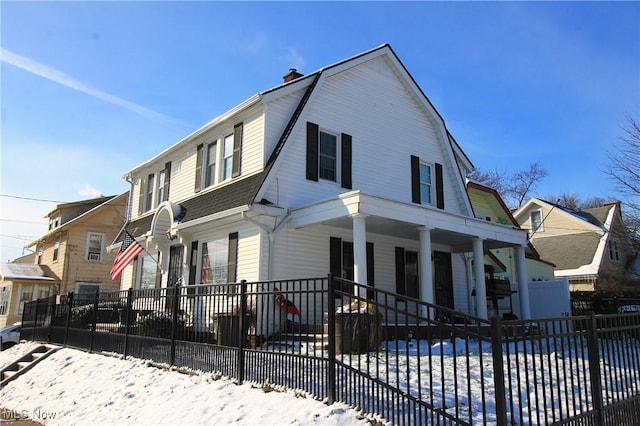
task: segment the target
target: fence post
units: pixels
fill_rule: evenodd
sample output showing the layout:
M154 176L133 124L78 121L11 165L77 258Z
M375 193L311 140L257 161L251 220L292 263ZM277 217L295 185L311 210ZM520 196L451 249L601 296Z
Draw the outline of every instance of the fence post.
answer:
M335 294L333 278L333 274L328 274L328 313L327 318L328 324L328 355L327 378L327 403L330 405L334 403L336 399L336 347L335 300Z
M48 311L49 322L48 343L52 343L53 325L53 320L55 312L56 302L56 296L54 295L55 296L50 296L49 313Z
M72 309L73 305L73 301L74 297L73 292L69 292L68 294L66 304L67 302L67 315L64 334L63 343L66 347L67 341L68 333L70 326Z
M593 312L588 314L587 325L587 349L590 375L591 397L592 395L593 408L596 413L596 425L603 425L603 402L599 353L597 333L597 325L596 318Z
M504 371L502 343L502 330L501 322L498 317L492 317L490 321L490 327L494 376L495 403L496 407L496 424L502 426L507 425L507 418L506 413L507 409L506 402L505 372Z
M29 302L33 305L34 304L35 304L35 308L33 318L33 320L32 341L36 341L35 340L36 329L38 328L38 310L39 304L37 299L36 301ZM25 308L23 308L26 312L26 305L25 303Z
M246 280L242 280L240 284L240 304L239 321L238 341L237 376L238 384L243 384L245 373L245 352L244 352L246 336L244 332L245 328L245 318L247 311L246 295L247 291L247 284Z
M172 325L171 336L170 359L170 364L172 367L175 363L176 342L178 319L178 314L180 303L179 299L180 289L180 283L179 280L172 289L174 292L172 312Z
M132 297L133 289L129 288L127 291L127 302L125 314L125 336L123 352L123 358L126 359L128 352L128 346L130 327L131 319L132 301Z
M93 307L93 317L91 326L90 343L89 352L93 352L94 337L96 329L97 315L98 311L99 293L97 290L95 293L95 297Z
M22 326L21 333L21 339L23 335L26 334L26 326L27 322L25 321L27 312L28 303L25 302L23 306L22 316L21 321ZM33 334L33 329L32 331L32 336Z

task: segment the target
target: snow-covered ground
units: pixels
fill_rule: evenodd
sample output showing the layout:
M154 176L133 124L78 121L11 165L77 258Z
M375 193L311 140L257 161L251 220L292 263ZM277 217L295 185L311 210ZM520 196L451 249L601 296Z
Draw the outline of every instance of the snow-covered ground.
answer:
M348 406L338 403L329 406L300 392L250 384L237 385L227 379L211 373L188 374L154 367L147 361L136 359L123 360L116 357L88 353L78 350L63 348L0 390L0 405L4 419L12 414L48 425L211 425L241 424L245 425L367 425L368 421ZM0 366L6 366L37 345L33 343L22 343L0 353Z

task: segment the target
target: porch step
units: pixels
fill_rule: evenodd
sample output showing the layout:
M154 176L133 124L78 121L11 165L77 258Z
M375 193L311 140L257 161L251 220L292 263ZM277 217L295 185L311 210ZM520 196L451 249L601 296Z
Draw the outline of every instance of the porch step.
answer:
M51 345L40 345L7 366L0 370L0 389L4 387L9 382L15 379L29 370L36 364L61 348L62 347Z

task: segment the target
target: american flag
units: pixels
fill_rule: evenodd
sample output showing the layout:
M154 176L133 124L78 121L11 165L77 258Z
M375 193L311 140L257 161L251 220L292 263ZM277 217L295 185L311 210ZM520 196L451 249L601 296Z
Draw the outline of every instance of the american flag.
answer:
M115 281L125 268L128 265L145 249L139 243L135 241L134 237L125 230L125 236L122 245L117 254L113 265L111 269L111 279Z

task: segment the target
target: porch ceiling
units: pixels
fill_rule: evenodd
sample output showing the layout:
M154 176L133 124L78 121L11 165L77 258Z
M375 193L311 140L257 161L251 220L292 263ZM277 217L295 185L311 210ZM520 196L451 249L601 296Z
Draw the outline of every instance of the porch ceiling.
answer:
M341 195L335 199L296 209L291 211L291 225L296 228L322 224L352 230L353 221L351 216L361 214L366 216L366 232L415 240L419 239L419 227L431 228L431 242L452 247L453 252L471 252L474 238L479 237L484 239L484 249L499 248L527 244L526 231L517 228L454 214L434 209L383 199L355 191Z

